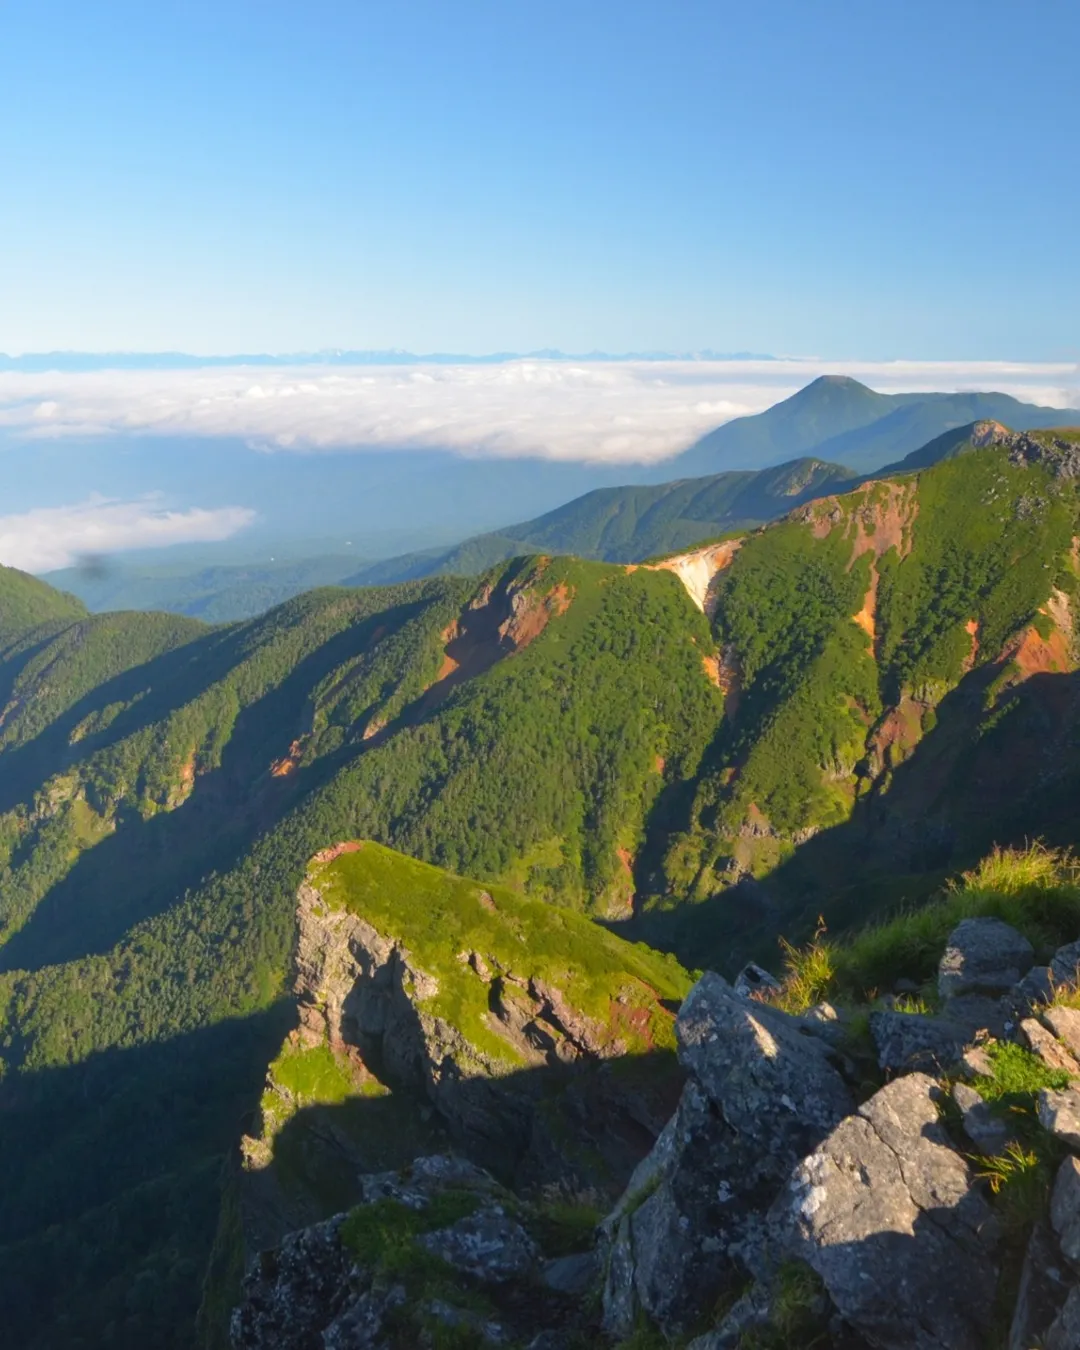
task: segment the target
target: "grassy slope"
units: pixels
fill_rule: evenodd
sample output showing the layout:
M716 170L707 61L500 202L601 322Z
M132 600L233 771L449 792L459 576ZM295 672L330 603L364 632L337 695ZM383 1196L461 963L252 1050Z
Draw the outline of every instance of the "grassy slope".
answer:
M825 500L748 539L721 581L715 628L738 692L681 827L672 831L663 865L643 879L659 910L687 895L719 904L731 880L770 873L806 906L826 906L878 856L887 870L903 871L886 827L898 808L925 842L933 832L915 822L935 813L950 822L941 861L989 846L983 831L1021 821L1022 772L1009 781L1011 802L980 788L971 757L1005 738L1014 749L1030 742L1031 724L1018 715L1018 688L1034 668L1069 679L1068 606L1078 584L1072 541L1078 527L1075 481L1053 476L1042 464L1016 466L1002 447L953 457L891 486L870 482L849 495ZM726 940L747 911L727 903L728 918L707 905L713 944ZM813 860L820 874L815 885L792 859L797 851ZM1067 740L1055 746L1059 771L1069 764ZM922 762L931 754L930 772L908 773L907 760ZM985 809L991 796L1005 812L992 817ZM887 885L878 885L877 904L893 898ZM857 902L863 914L871 896L861 886ZM873 640L864 627L871 598ZM981 822L971 793L984 797ZM1061 683L1057 692L1071 700L1070 685ZM774 932L778 914L772 909L766 920ZM815 831L822 837L799 847Z
M504 887L484 887L370 842L359 850L313 866L309 878L328 904L352 911L407 948L418 967L438 980L438 991L427 1003L428 1010L462 1030L471 1042L499 1059L514 1055L507 1042L488 1028L488 989L459 957L460 953L478 952L488 963L523 980L540 980L562 991L569 1005L610 1030L613 1039L628 1036L629 1019L612 1020L615 1005L647 1009L648 1021L631 1036L628 1052L674 1047L672 1018L660 1010L659 999L680 1000L689 990L689 978L672 958L629 944L579 914L524 897Z
M441 705L424 697L443 665L451 625L483 616L484 585L444 579L383 592L331 591L307 595L252 623L197 634L86 695L78 672L85 650L61 645L47 675L25 687L25 718L47 709L52 720L13 723L2 782L25 785L4 809L2 892L9 932L0 981L2 1088L12 1109L0 1114L0 1179L6 1194L0 1300L13 1297L29 1271L50 1269L51 1224L68 1233L104 1204L118 1225L149 1183L200 1206L215 1177L206 1162L235 1139L238 1117L252 1108L281 1030L278 1002L287 981L296 890L311 855L328 844L360 833L479 877L505 875L534 895L602 905L627 894L630 879L618 849L634 850L664 775L691 775L715 727L723 700L703 669L709 628L672 575L571 562L535 563L504 568L489 580L494 601L529 612L549 606L549 623L529 645L455 686ZM115 1345L189 1345L190 1324L175 1312L180 1298L193 1316L198 1281L162 1296L163 1320L152 1311L161 1255L118 1240L97 1254L100 1283L114 1288ZM68 1306L82 1334L99 1344L105 1298ZM124 1291L138 1278L145 1282L149 1305L124 1312ZM75 1343L39 1318L37 1345ZM109 619L88 626L88 646L109 645ZM451 643L467 673L474 655Z

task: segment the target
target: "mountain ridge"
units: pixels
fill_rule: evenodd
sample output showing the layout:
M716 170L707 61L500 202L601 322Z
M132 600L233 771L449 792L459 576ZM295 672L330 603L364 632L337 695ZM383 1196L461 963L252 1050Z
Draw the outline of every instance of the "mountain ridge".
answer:
M0 1219L0 1302L55 1267L56 1243L67 1242L72 1275L61 1312L93 1342L112 1321L122 1350L152 1343L188 1350L222 1166L288 1032L297 891L316 852L358 838L550 908L574 908L635 941L733 974L746 956L769 957L778 936L811 937L820 914L835 934L923 897L990 847L1028 833L1077 844L1071 792L1080 779L1080 715L1076 647L1080 505L1070 460L1080 436L1034 431L979 446L955 442L935 463L818 496L713 551L704 572L536 555L499 564L478 578L432 577L386 588L313 590L253 620L219 627L159 614L20 616L0 668L7 712L0 731L0 1180L10 1201ZM167 1257L175 1221L152 1227L146 1195L161 1216L191 1204L182 1264ZM94 1276L80 1264L86 1234L106 1211L115 1217ZM60 1322L44 1319L27 1350L64 1342ZM123 1301L134 1287L155 1292L132 1313Z

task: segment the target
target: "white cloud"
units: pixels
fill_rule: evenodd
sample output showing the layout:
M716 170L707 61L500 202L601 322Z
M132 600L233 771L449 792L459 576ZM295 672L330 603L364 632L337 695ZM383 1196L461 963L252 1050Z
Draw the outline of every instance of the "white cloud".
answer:
M71 565L81 557L108 554L127 549L158 547L178 543L223 541L253 521L255 512L237 507L172 511L155 508L153 498L125 502L94 496L83 502L69 506L36 509L22 514L0 516L0 563L39 573Z
M76 374L0 373L0 428L27 437L141 434L242 438L268 450L303 452L374 448L444 448L471 455L508 457L534 455L555 459L655 462L679 452L703 433L736 416L760 411L824 373L846 373L884 392L994 389L1031 402L1080 407L1080 370L1076 365L991 362L833 362L810 360L699 362L558 362L520 358L499 364L443 366L212 368L178 371L100 371Z

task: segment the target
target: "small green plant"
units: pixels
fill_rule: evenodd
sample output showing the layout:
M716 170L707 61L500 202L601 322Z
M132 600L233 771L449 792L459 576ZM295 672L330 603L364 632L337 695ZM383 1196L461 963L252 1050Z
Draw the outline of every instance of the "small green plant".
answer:
M821 1280L810 1267L801 1262L790 1261L780 1268L772 1293L768 1325L745 1333L740 1342L740 1350L824 1350L830 1343L827 1321L827 1302Z
M812 942L805 948L799 949L783 938L779 940L784 956L785 972L780 989L769 998L769 1002L785 1011L795 1014L803 1012L828 997L833 991L836 973L834 947L826 940L824 922L820 920Z
M976 1174L987 1181L1007 1234L1026 1233L1032 1224L1045 1214L1052 1173L1050 1161L1046 1154L1013 1142L1001 1154L983 1159Z
M530 1227L542 1250L549 1256L561 1256L588 1250L593 1245L596 1229L606 1213L600 1195L592 1189L578 1192L559 1186L547 1188L535 1211Z
M975 1087L986 1101L1007 1106L1030 1107L1036 1094L1043 1088L1063 1089L1071 1081L1067 1072L1049 1068L1039 1056L1011 1042L993 1042L986 1047L986 1053L994 1069L993 1076L981 1076L975 1080Z
M934 1009L927 999L919 995L900 994L896 997L893 1004L893 1010L902 1013L918 1015L931 1015Z

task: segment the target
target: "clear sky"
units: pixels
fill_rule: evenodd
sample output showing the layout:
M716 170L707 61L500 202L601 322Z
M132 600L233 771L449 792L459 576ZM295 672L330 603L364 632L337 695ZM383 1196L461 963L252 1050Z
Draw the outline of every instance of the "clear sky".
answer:
M557 346L569 351L713 348L848 358L1076 360L1080 357L1080 109L1076 79L1080 21L1078 0L741 0L152 0L0 0L0 350L296 351L338 346L472 352Z

